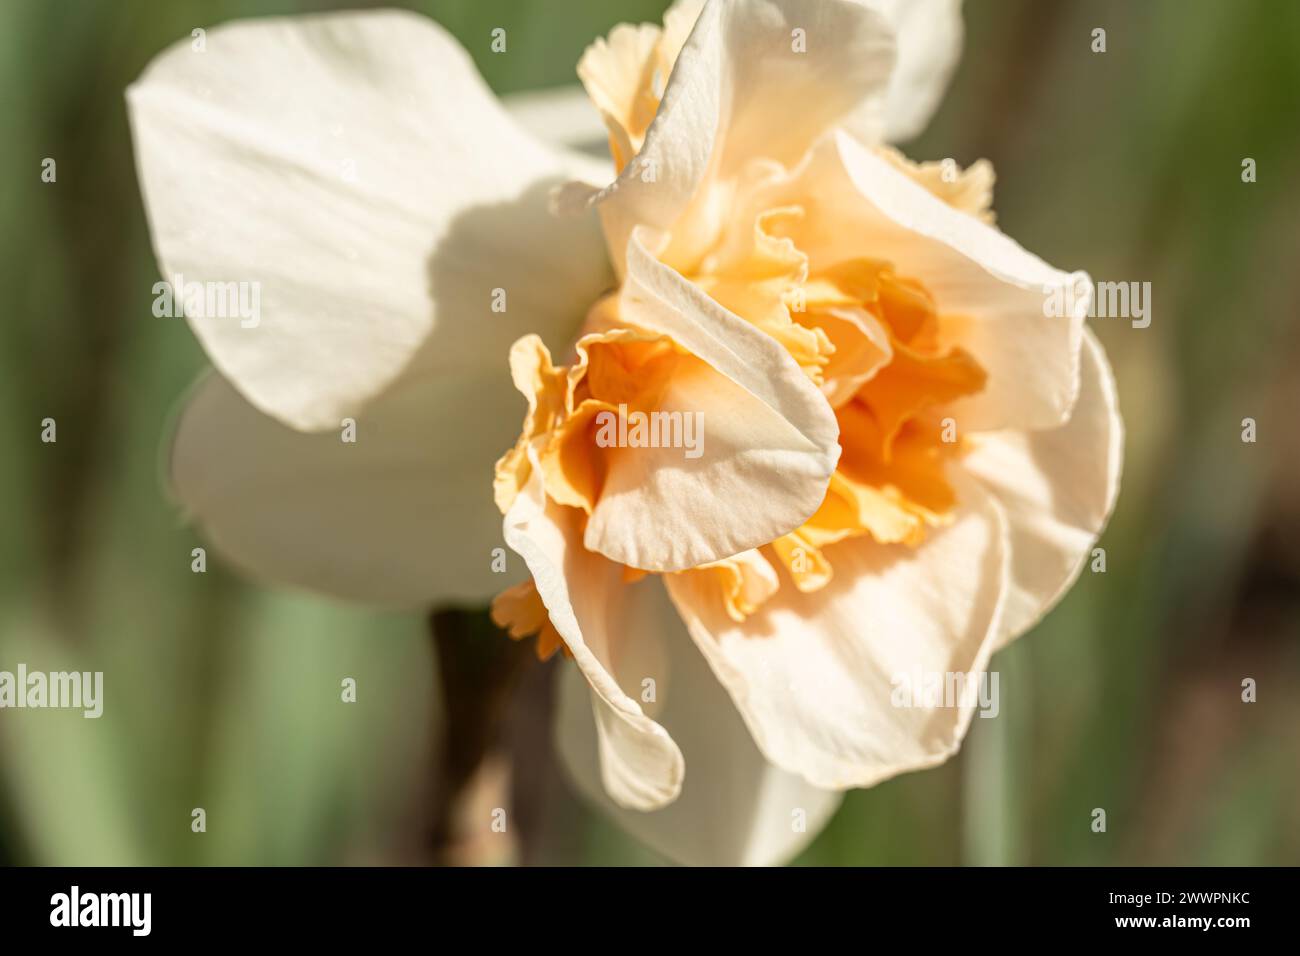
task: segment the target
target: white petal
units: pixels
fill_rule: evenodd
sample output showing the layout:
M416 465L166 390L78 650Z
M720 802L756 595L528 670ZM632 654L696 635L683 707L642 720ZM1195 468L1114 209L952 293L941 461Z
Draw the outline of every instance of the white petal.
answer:
M1061 599L1090 560L1092 546L1106 524L1118 494L1122 459L1123 435L1115 384L1106 356L1091 330L1087 330L1081 355L1081 389L1069 423L1056 429L1038 432L1001 432L979 436L975 450L963 459L963 465L984 482L1001 503L1008 517L1012 552L1010 588L1000 647L1029 629Z
M674 237L691 248L708 245L728 212L725 199L696 194L708 174L711 181L723 181L736 174L744 163L763 158L793 165L819 136L836 125L846 125L858 135L874 141L882 134L885 88L894 62L892 32L881 14L851 0L715 0L706 5L677 60L658 111L641 151L598 201L612 257L621 266L630 234L638 224L670 230L694 199L691 229L697 237ZM795 30L802 30L807 52L799 52Z
M549 502L543 491L540 465L534 460L532 478L504 517L505 541L524 558L550 619L567 646L591 690L591 704L598 732L602 786L619 806L640 810L656 809L674 800L680 792L684 770L682 754L664 728L648 716L634 697L641 693L641 680L660 668L663 617L653 612L654 582L648 578L630 586L623 582L623 568L582 547L579 511Z
M948 528L934 533L918 548L879 545L867 538L852 539L825 549L835 577L823 590L803 594L788 582L741 626L730 621L713 586L693 574L670 576L667 587L697 644L736 704L761 750L772 762L818 786L837 789L870 786L899 773L939 764L957 750L973 712L971 700L952 707L894 707L893 691L906 675L982 674L998 634L1006 575L1005 522L994 500L973 481L963 486L961 516Z
M607 148L606 132L599 115L581 86L572 85L548 89L523 91L503 96L501 102L515 122L539 141L593 153ZM591 173L601 183L607 182L615 172L605 162Z
M907 141L922 131L937 108L961 54L964 30L961 15L962 0L864 0L883 13L896 31L897 63L889 82L886 109L886 139L891 142Z
M555 727L557 750L576 789L635 837L676 862L692 865L721 866L783 864L795 856L816 836L838 807L840 794L815 788L798 777L775 768L761 756L738 713L685 632L658 579L646 583L655 589L663 606L655 619L672 619L665 632L667 653L660 673L647 675L656 679L657 719L681 746L688 769L680 797L668 807L648 814L619 808L605 794L600 782L597 742L586 685L574 667L562 673Z
M934 296L940 316L941 337L970 351L988 374L987 386L980 393L951 405L951 413L962 433L1007 428L1052 428L1067 420L1078 390L1078 355L1092 290L1085 274L1057 271L993 227L941 201L878 153L841 134L821 144L788 188L809 212L794 241L810 257L813 269L845 259L866 255L891 261L900 275L921 280ZM1050 317L1045 314L1050 290L1077 289L1068 316Z
M491 489L492 463L517 431L519 398L507 386L468 372L412 382L386 393L356 417L355 443L344 443L340 420L335 431L309 434L290 429L253 408L220 375L210 374L195 388L177 423L170 457L171 489L215 549L245 572L268 581L381 605L422 608L441 601L484 601L523 576L521 562L513 561L512 574L492 574L492 548L504 545ZM477 413L472 428L463 428L464 395L473 395Z
M761 546L799 526L819 508L840 453L837 423L829 404L781 345L749 323L733 315L644 249L639 232L629 246L629 268L620 303L622 320L668 336L704 362L695 373L673 379L659 410L702 415L703 437L699 458L687 458L682 448L627 448L611 459L610 472L585 534L586 546L618 562L650 570L681 570Z
M400 376L500 366L511 341L527 331L537 332L557 347L568 344L586 308L609 282L608 267L592 217L555 220L546 210L552 185L591 168L539 144L517 128L488 91L465 52L432 21L405 12L387 11L234 22L208 31L205 52L194 52L188 38L158 56L127 93L139 175L157 258L165 281L260 283L260 323L244 329L239 318L191 317L191 324L214 363L255 406L300 429L330 428ZM507 311L492 311L496 289L505 290Z

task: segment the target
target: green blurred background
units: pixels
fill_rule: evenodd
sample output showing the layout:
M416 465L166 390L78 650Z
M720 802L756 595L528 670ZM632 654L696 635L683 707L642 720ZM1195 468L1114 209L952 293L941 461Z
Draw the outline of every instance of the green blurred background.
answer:
M1104 544L1108 571L1084 579L1033 634L1000 655L1002 717L975 724L962 754L944 766L851 794L834 822L799 860L809 864L1294 864L1300 862L1300 322L1300 123L1300 4L1270 0L967 1L965 57L935 122L907 151L916 159L993 160L1001 228L1052 263L1104 280L1153 282L1154 321L1144 330L1114 318L1094 322L1116 369L1128 435L1123 492ZM436 672L424 622L273 591L236 578L214 556L205 575L190 573L190 549L201 544L163 497L158 452L172 412L206 360L184 324L151 316L153 264L131 154L122 91L155 53L196 27L244 16L366 6L305 0L0 2L0 196L4 316L0 332L0 668L105 670L107 711L99 721L60 711L0 711L0 863L306 864L420 862L426 828ZM498 93L570 84L583 46L619 21L659 20L664 0L430 0L399 4L427 13L458 36ZM530 862L613 864L658 859L570 797L547 751L534 740L527 767ZM520 690L513 725L534 725L549 673L537 668ZM508 55L489 52L490 30L503 25L511 37ZM339 704L340 675L358 679L358 703ZM208 833L191 834L190 809L207 810ZM58 160L57 184L40 182L43 158ZM57 419L57 444L39 441L44 417ZM1242 418L1257 419L1258 442L1240 441ZM1258 182L1241 182L1242 158L1257 160ZM1091 832L1094 807L1107 809L1107 833ZM1245 677L1258 681L1258 702L1240 701ZM1091 52L1093 28L1107 29L1107 52Z

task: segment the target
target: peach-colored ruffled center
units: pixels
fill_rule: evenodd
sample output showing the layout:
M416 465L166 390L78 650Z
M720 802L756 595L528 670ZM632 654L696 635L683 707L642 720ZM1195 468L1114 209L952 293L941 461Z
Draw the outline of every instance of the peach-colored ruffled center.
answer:
M809 592L827 585L835 572L823 549L834 542L861 536L886 544L918 545L930 528L950 521L957 499L945 475L945 463L964 449L954 425L940 415L942 406L982 389L986 373L965 350L940 345L937 304L921 283L898 275L886 261L864 258L844 261L812 273L794 245L782 243L766 229L790 211L771 211L759 217L750 256L740 260L717 260L717 270L688 276L724 306L780 340L836 408L842 454L822 505L803 525L756 552L731 557L684 573L708 575L716 584L730 615L740 622L782 586L768 564L783 566L790 585ZM672 377L699 360L665 336L618 326L618 296L610 296L594 306L587 328L569 365L557 367L537 337L521 339L511 354L516 381L527 380L533 406L517 445L498 462L496 485L499 505L504 513L531 473L527 449L532 445L549 499L590 515L601 495L611 449L596 442L596 414L620 407L651 413ZM514 634L539 622L534 609L511 590L496 601L493 615ZM550 639L539 642L539 653L554 653ZM628 568L629 578L645 573Z
M835 570L823 549L836 542L864 536L883 544L919 545L930 529L951 521L957 498L945 475L948 460L963 453L963 441L941 412L945 405L983 389L986 373L967 351L940 343L938 304L923 283L899 274L887 259L861 256L814 268L796 242L805 210L790 203L758 209L719 237L715 248L681 271L718 303L779 341L836 410L842 454L821 507L800 527L761 548L680 573L708 576L733 620L743 621L784 585L813 592L830 582ZM495 485L497 503L504 514L531 474L530 447L540 467L547 497L590 516L599 501L613 450L595 441L596 415L619 407L650 413L673 377L701 362L668 337L625 326L615 293L594 304L570 364L557 367L535 335L520 340L512 350L511 365L516 384L529 396L530 410L517 445L498 462ZM590 49L579 71L609 127L614 160L620 169L639 148L662 95L661 85L684 38L680 23L675 31L624 27ZM953 179L937 164L916 165L891 150L883 150L887 159L946 201L988 220L993 173L980 163ZM493 604L493 617L514 636L540 632L538 654L549 657L558 639L527 585L505 591ZM624 579L633 581L647 572L627 567Z

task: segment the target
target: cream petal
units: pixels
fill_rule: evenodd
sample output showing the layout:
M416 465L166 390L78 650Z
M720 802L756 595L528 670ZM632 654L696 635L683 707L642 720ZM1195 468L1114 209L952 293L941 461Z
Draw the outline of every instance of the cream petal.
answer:
M996 219L993 209L993 189L996 178L992 165L982 158L963 170L951 159L916 163L899 151L890 147L879 147L877 153L910 178L947 204L992 225Z
M714 561L766 543L802 524L820 506L839 455L838 426L829 404L777 341L721 307L700 289L650 255L637 234L630 245L629 269L619 305L624 322L667 335L701 361L690 374L673 377L659 405L661 411L702 415L703 439L699 457L688 458L683 448L620 448L610 461L610 471L585 533L585 546L620 563L654 571L674 571Z
M865 0L885 15L896 33L897 63L890 77L886 101L886 139L890 142L901 142L912 138L922 131L937 108L961 54L964 30L961 15L962 0Z
M1008 602L998 647L1028 630L1059 601L1076 580L1091 557L1091 549L1110 516L1118 494L1122 464L1123 434L1114 379L1104 351L1090 329L1086 331L1081 357L1081 389L1069 423L1056 429L1037 432L999 432L979 436L974 450L961 463L997 496L1008 518L1012 556Z
M557 220L546 209L551 185L591 171L592 165L541 145L517 128L485 86L465 52L432 21L406 12L384 11L238 21L208 31L205 52L193 52L188 38L159 55L127 92L139 176L155 250L165 281L259 283L260 321L244 328L239 318L191 317L189 322L215 364L256 407L299 429L327 429L403 375L440 374L460 369L498 367L512 340L534 330L558 348L571 340L586 308L611 280L595 215Z
M611 152L619 169L640 147L645 132L654 117L657 103L654 92L654 75L664 69L660 51L662 31L653 24L620 24L611 31L607 38L599 38L586 49L577 67L578 76L605 125Z
M868 787L899 773L939 764L956 751L972 717L972 700L961 701L959 706L894 706L894 691L905 679L957 673L978 675L984 671L998 635L1007 573L1006 528L998 505L977 483L968 481L961 487L962 507L955 524L934 533L919 547L885 546L861 537L827 547L825 553L836 572L830 584L815 593L801 593L788 582L741 626L730 621L715 591L699 575L683 574L668 578L668 589L696 643L739 709L760 748L773 763L823 788Z
M549 502L543 490L540 466L534 458L532 477L504 517L504 532L507 543L524 558L551 622L565 642L590 689L590 705L597 729L601 781L606 792L618 805L636 810L654 810L674 800L680 792L684 770L683 756L670 735L638 704L642 679L661 670L663 615L654 612L653 579L625 585L622 568L581 546L581 511Z
M736 175L745 163L763 158L793 165L817 138L838 124L874 142L883 133L885 89L894 61L892 31L881 14L852 0L716 0L705 6L677 59L656 116L638 156L597 199L612 257L621 269L630 235L638 224L677 232L673 240L684 258L711 243L729 212L725 192L699 188L708 179L711 184ZM677 222L693 203L689 224ZM800 30L807 52L798 52Z
M823 142L785 188L804 205L806 216L793 237L798 247L809 255L813 269L866 254L891 261L900 275L921 280L935 297L940 316L942 338L971 352L989 376L982 392L952 404L950 412L963 434L1005 428L1052 428L1067 420L1077 394L1079 350L1092 292L1086 274L1057 271L993 227L945 203L899 169L887 157L841 133ZM1045 315L1054 292L1070 310L1060 318ZM1068 299L1060 290L1078 290Z
M573 667L560 675L559 707L555 720L556 747L575 789L633 836L677 863L708 866L779 865L795 857L817 834L838 808L841 794L811 786L797 776L775 768L762 757L734 706L688 637L659 580L648 580L663 606L655 618L672 620L664 629L666 653L660 673L654 673L658 709L655 716L681 747L688 770L680 797L668 807L648 814L624 809L611 802L601 784L597 737L585 682Z
M298 433L255 409L221 376L210 373L193 391L177 422L170 452L170 490L215 549L241 570L263 580L385 606L426 607L439 602L484 601L523 576L520 561L510 562L508 574L492 573L492 549L504 545L491 488L492 463L517 430L519 398L507 386L471 372L410 381L384 394L355 416L355 442L343 442L342 419L332 432ZM461 430L450 444L444 441L442 428L455 429L467 394L476 398L475 428Z

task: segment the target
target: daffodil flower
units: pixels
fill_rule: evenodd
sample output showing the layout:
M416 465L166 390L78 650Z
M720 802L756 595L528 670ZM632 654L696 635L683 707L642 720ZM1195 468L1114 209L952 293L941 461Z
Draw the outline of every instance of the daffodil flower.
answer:
M255 327L215 314L188 318L219 372L200 384L180 418L170 457L175 494L229 560L264 579L392 606L494 600L493 617L517 639L536 634L538 654L567 653L556 734L575 783L641 837L684 862L768 863L791 857L835 810L841 791L942 762L958 748L974 711L971 699L899 707L893 691L901 674L982 674L993 652L1034 625L1077 577L1117 495L1121 434L1113 381L1101 347L1085 328L1087 276L1050 268L992 225L990 167L914 163L884 144L918 132L936 105L961 46L955 0L680 0L659 25L622 26L587 49L578 72L608 135L612 165L552 146L524 132L486 90L463 51L431 21L395 11L236 23L211 31L202 54L183 43L161 55L128 93L140 176L161 271L205 282L258 282L263 315ZM1044 299L1071 289L1069 315L1050 317ZM520 557L503 576L491 553L503 541ZM698 455L678 440L698 421Z

